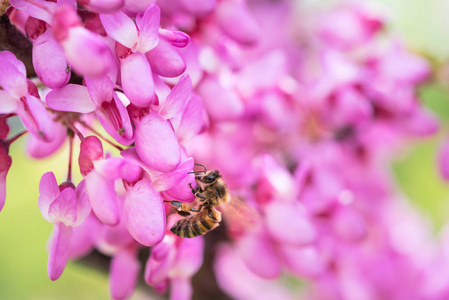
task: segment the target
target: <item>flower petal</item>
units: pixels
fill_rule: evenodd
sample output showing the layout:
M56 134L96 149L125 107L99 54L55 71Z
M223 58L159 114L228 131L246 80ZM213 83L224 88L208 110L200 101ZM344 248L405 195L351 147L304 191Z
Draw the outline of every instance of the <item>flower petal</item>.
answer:
M161 12L159 7L154 4L150 4L147 8L143 15L143 17L138 19L137 24L140 30L139 34L139 38L137 46L135 50L142 53L146 53L152 49L156 46L159 40L159 32L158 34L160 20L160 16Z
M27 77L26 68L23 62L18 59L17 58L12 52L4 50L6 51L0 51L0 60L3 64L3 60L5 60L13 64L22 75L23 77Z
M4 90L0 90L0 113L9 113L13 112L17 109L18 105L17 99L5 91Z
M144 171L146 173L151 177L151 174L155 173L155 171L151 169L145 164L144 164L140 158L137 154L136 149L135 147L131 147L121 151L120 155L121 154L125 159L130 160L140 166Z
M260 30L256 21L248 7L246 2L238 1L227 1L225 2L220 2L217 8L217 21L223 31L233 39L238 42L245 45L254 45L259 39Z
M78 162L80 169L81 175L85 176L94 169L93 160L98 160L103 158L103 149L102 144L98 137L94 136L88 136L81 142L80 146L80 150Z
M81 75L94 77L106 75L110 70L110 69L115 67L116 63L111 51L104 38L80 26L69 28L67 38L61 41L67 59L74 71Z
M218 285L222 289L232 297L232 299L256 299L260 300L283 299L295 299L298 297L293 297L285 287L276 281L264 279L256 275L247 268L236 250L227 245L220 245L217 252L214 268Z
M312 277L320 275L324 271L326 267L324 260L322 256L314 246L307 246L303 247L299 246L283 245L280 248L280 252L284 259L286 266L296 275L300 277Z
M106 254L111 255L122 249L131 245L135 245L136 243L135 239L131 236L127 228L124 219L125 218L121 218L119 224L115 226L107 226L101 224L101 228L97 232L95 239L96 244L96 248L100 250L101 252Z
M166 119L169 119L177 115L182 115L185 107L192 93L192 83L190 77L187 75L181 78L171 91L163 105L159 110L159 114Z
M193 176L185 176L177 185L172 188L168 190L163 191L161 194L163 195L164 199L176 200L185 202L189 202L193 201L195 197L190 188L189 183L193 185L195 184L195 180Z
M184 278L189 278L193 276L200 268L203 262L204 242L204 237L201 236L193 238L186 238L182 239L178 245L178 251L175 262L174 262L170 271L174 276Z
M154 188L149 181L144 179L138 182L131 188L127 192L124 210L124 216L126 225L131 235L140 243L146 246L153 246L161 242L164 237L166 228L165 211L162 199L160 195Z
M316 236L316 231L308 217L305 210L300 207L297 203L287 203L279 201L273 201L265 206L265 213L267 228L272 238L282 243L286 243L294 245L304 245L313 242ZM283 230L283 228L288 228L288 230Z
M49 24L51 24L53 20L53 12L56 7L56 3L42 0L35 0L31 1L21 0L10 0L10 4L17 9L22 11L31 16L37 19L42 20Z
M9 60L9 55L7 56L0 56L0 66L1 64L0 73L0 85L4 91L5 91L9 94L14 98L18 100L19 99L26 96L27 92L27 83L26 78L20 70L15 66L14 62Z
M125 0L90 0L85 4L83 4L89 11L97 13L113 13L119 11L125 4Z
M55 138L50 142L45 142L37 138L33 135L29 135L26 144L26 153L33 158L43 158L49 156L59 149L60 149L66 140L67 136L67 128L59 122L56 122L54 128Z
M26 95L26 101L21 101L17 110L17 113L24 125L35 137L40 139L46 142L51 142L55 137L54 122L50 114L39 99L35 97L30 95Z
M84 78L87 88L90 97L97 107L101 107L104 102L109 102L112 100L114 92L113 93L114 85L111 79L107 76L102 76L100 77L86 77Z
M432 135L438 132L440 126L440 122L436 116L432 112L428 110L423 107L418 107L411 112L402 120L401 124L404 128L406 132L408 132L412 135L418 137L424 137Z
M296 184L292 175L278 162L277 162L273 156L269 154L262 155L262 165L263 173L274 190L282 199L293 199L297 193Z
M240 238L236 244L240 254L246 265L249 269L262 278L270 279L279 276L280 272L280 263L276 254L270 242L263 232L255 233L257 232L251 232Z
M82 257L86 255L93 250L94 246L94 236L91 232L96 232L97 228L93 226L98 225L101 223L92 215L89 218L88 217L82 225L77 227L73 227L73 231L72 236L70 241L68 257L70 259L77 259Z
M32 55L33 65L37 75L44 85L52 89L61 87L69 81L71 73L68 69L68 64L62 47L56 40L51 29L47 29L44 33L37 37L33 44Z
M104 177L97 172L96 171L92 171L83 178L85 178L86 190L93 210L95 214L102 223L107 225L114 226L118 224L120 220L119 209L117 195L115 191L114 181Z
M78 226L82 224L86 219L90 213L91 211L91 207L88 196L86 190L85 184L85 180L82 180L75 189L76 199L77 216L76 221L73 225L74 226Z
M190 39L189 35L181 31L175 31L163 29L159 29L159 34L172 44L174 47L183 48L187 46L190 40Z
M133 104L139 107L148 107L155 98L153 78L151 68L144 54L138 53L134 53L121 60L121 79L124 93Z
M87 88L84 86L73 84L68 84L61 88L52 90L47 94L46 99L48 106L52 109L59 111L71 112L86 113L92 112L96 109L96 105L92 101Z
M231 89L226 88L219 82L217 78L208 75L204 77L198 86L197 91L199 95L204 101L204 105L211 118L222 121L236 118L240 116L244 113L244 106L239 96Z
M158 171L164 172L168 172L174 169L179 165L181 158L179 144L173 131L169 124L156 112L151 112L142 119L140 123L136 124L135 139L136 150L141 160L151 168Z
M186 143L193 139L193 138L205 128L206 124L205 117L204 119L205 112L202 99L194 94L190 99L185 108L182 117L179 127L175 129L177 137L181 143Z
M39 192L40 194L38 200L38 205L42 215L47 221L51 222L50 218L48 213L50 205L58 196L60 192L56 179L53 172L48 172L43 175L40 181L39 188Z
M4 146L0 146L0 211L1 211L4 205L6 197L6 176L12 163L12 160L8 153L7 148Z
M4 172L0 173L0 212L3 208L5 203L6 197L6 178L7 172Z
M166 173L162 173L158 175L152 180L152 184L157 191L163 191L171 189L175 186L183 179L187 176L188 172L192 170L194 165L194 161L193 158L190 158L180 164L175 170Z
M182 8L186 10L190 14L192 14L198 17L204 17L208 15L216 8L217 0L202 0L194 2L190 0L181 0L178 2L182 4Z
M175 47L169 42L165 38L160 38L157 46L152 49L146 53L146 56L151 65L153 71L157 74L161 76L170 78L179 76L185 71L186 67L186 63L180 50Z
M70 188L65 188L56 198L50 205L48 211L48 215L52 223L56 224L60 222L65 224L67 226L73 226L77 218L77 214L76 195L74 189Z
M140 264L137 258L137 254L135 250L131 249L123 249L114 255L111 262L110 269L109 286L112 298L115 299L127 299L131 296L135 289L139 273L140 268Z
M131 18L127 16L124 12L121 11L113 14L100 14L100 18L103 25L108 35L121 44L125 46L130 49L134 47L138 40L138 35L137 28L135 24Z
M95 112L100 123L107 132L118 142L123 145L131 145L134 141L134 131L133 126L130 119L129 114L124 104L121 102L116 93L114 93L112 102L103 102L102 106L95 111Z
M62 274L66 265L68 258L68 254L70 241L72 234L72 227L66 226L62 223L54 224L54 229L51 238L49 253L48 263L47 267L47 271L49 278L53 281L59 278Z
M442 176L444 180L449 181L449 138L443 145L441 148L439 155L439 167L440 173Z
M147 284L153 287L159 287L165 283L168 278L171 265L175 258L176 254L176 248L175 243L177 238L174 237L174 235L166 235L161 243L154 246L148 259L146 264L144 277Z
M359 213L353 208L346 206L337 208L332 217L332 227L335 231L338 236L348 241L357 241L365 237L367 233L367 226L366 222L360 213Z
M125 2L125 6L122 10L127 14L133 17L137 15L139 13L143 13L148 6L152 3L157 2L154 0L126 0Z
M192 299L193 291L192 283L190 278L176 277L171 279L170 284L170 299L177 300L187 300Z
M123 158L115 157L94 162L95 171L102 175L110 180L123 179L126 181L133 182L140 178L141 172L141 168L136 164Z

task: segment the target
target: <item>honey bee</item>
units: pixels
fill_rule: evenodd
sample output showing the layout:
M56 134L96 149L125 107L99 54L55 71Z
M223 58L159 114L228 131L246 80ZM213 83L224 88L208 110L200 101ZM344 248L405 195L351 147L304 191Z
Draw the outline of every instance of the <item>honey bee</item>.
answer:
M189 184L191 188L194 195L198 198L200 202L203 202L203 205L208 205L212 207L221 205L228 202L230 197L227 185L221 177L222 177L218 170L206 171L199 171L205 174L195 176L197 184L197 188L194 188Z
M240 232L255 224L259 217L256 211L237 198L231 198L227 186L218 170L207 171L203 165L199 165L205 169L202 171L194 171L189 173L200 174L195 176L197 187L193 188L189 183L189 185L195 197L194 203L201 203L196 209L191 204L178 201L164 201L169 203L176 209L178 214L184 217L176 222L170 229L175 235L185 238L191 238L203 235L219 226L222 219L222 214L217 208L223 211L225 216L229 222L229 229L234 232Z
M173 207L177 209L177 213L185 217L174 224L170 230L175 234L181 237L185 237L190 238L203 235L219 226L222 219L221 213L214 208L229 201L229 192L227 186L218 170L208 171L203 165L199 165L205 168L203 171L197 171L189 172L194 174L203 173L194 177L198 185L194 189L190 183L191 191L195 196L195 201L200 203L197 209L193 208L190 204L177 201L168 201Z

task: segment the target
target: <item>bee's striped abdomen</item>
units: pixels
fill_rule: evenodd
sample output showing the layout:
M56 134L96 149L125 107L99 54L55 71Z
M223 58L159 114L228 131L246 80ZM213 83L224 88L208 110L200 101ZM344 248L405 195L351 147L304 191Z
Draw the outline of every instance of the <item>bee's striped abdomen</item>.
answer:
M216 218L210 218L211 208L204 208L198 213L184 218L176 222L170 230L175 234L181 237L186 238L192 238L198 236L203 235L219 226L219 223ZM214 210L212 213L214 215L219 212Z

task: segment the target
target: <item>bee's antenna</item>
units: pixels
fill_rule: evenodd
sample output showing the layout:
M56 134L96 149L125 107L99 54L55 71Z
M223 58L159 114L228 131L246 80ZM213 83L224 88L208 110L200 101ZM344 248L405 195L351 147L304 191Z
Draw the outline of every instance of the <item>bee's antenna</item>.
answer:
M189 174L193 174L202 173L206 173L207 171L206 167L205 166L201 164L195 163L194 165L200 166L204 168L204 170L200 171L193 171L187 173Z
M204 171L202 172L206 172L207 170L205 166L201 164L195 163L195 165L200 166L204 168Z

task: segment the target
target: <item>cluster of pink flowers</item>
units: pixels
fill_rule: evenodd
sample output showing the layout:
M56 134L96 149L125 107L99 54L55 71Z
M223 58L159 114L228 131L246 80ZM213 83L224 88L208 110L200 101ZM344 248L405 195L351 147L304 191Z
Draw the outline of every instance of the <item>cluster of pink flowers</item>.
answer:
M256 213L236 206L236 218L248 218L250 222L226 222L226 210L224 225L228 238L216 246L214 270L219 287L234 299L448 299L449 281L444 265L449 258L445 239L439 244L429 238L430 230L395 191L389 169L391 154L408 138L430 135L438 131L438 122L418 101L416 87L430 75L430 67L424 59L413 54L386 32L383 15L365 3L346 2L324 10L287 1L203 0L148 0L78 1L10 0L11 7L7 13L11 21L33 44L33 66L39 79L28 80L24 64L8 51L0 52L0 173L0 209L6 198L5 183L10 164L9 145L24 133L8 139L8 118L18 116L29 133L25 151L36 159L50 156L68 142L70 153L66 178L56 178L52 172L45 173L40 180L38 205L43 217L55 225L49 246L48 275L52 281L60 277L68 260L82 257L95 249L112 258L110 268L110 291L113 299L126 299L133 293L142 267L137 254L144 247L151 247L144 273L145 280L158 294L170 290L170 299L190 299L193 293L191 279L203 263L204 242L214 231L203 237L182 239L168 230L179 218L163 200L192 201L194 197L188 184L195 184L194 161L221 172L232 196L252 207ZM83 180L76 184L72 181L72 151L79 146L78 166ZM282 283L286 276L303 280L307 288L298 291ZM104 153L103 142L116 147L117 153ZM100 125L109 136L98 133Z

